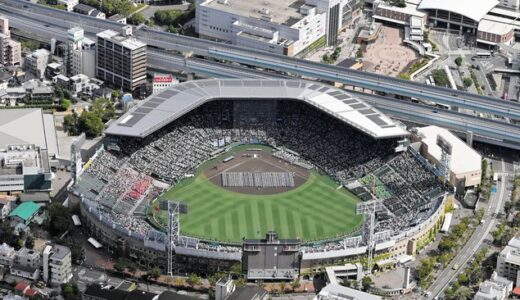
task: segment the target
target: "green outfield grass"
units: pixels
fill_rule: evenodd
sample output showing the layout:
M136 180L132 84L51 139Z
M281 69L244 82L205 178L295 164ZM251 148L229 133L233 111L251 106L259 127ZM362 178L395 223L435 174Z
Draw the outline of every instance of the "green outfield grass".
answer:
M207 179L203 173L199 171L195 177L184 180L166 193L164 197L186 202L189 207L189 214L181 216L181 230L183 234L206 239L234 242L240 242L243 237L250 238L262 238L268 230L274 230L278 232L280 238L300 238L307 241L324 239L350 233L362 225L363 217L355 215L355 206L358 201L357 197L344 189L336 189L336 184L330 177L321 175L313 171L307 182L300 186L287 192L271 195L252 195L232 192L218 186ZM165 210L155 214L154 218L161 224L166 224L167 216Z

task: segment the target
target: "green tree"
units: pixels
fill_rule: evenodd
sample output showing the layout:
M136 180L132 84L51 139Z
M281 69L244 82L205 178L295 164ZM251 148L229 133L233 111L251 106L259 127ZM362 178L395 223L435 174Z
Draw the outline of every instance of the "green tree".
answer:
M195 274L190 274L186 282L191 286L194 287L200 285L201 285L201 278Z
M132 24L133 25L137 25L145 23L146 19L141 13L135 13L128 19L128 23Z
M296 279L290 282L291 287L293 290L293 291L300 287L301 284L300 283L299 279Z
M246 281L243 277L239 277L236 281L235 279L235 285L238 287L242 287L246 285Z
M68 208L64 206L60 203L53 203L48 206L48 219L47 217L48 227L49 231L54 235L60 235L66 232L71 226L70 213Z
M504 205L504 213L505 211L506 215L510 215L509 214L513 208L514 207L514 203L511 201L506 201Z
M87 137L91 138L96 137L102 134L104 128L104 124L100 116L93 112L83 111L78 120L78 128L80 132L84 132Z
M102 97L95 100L92 106L92 112L94 113L101 118L103 122L106 122L115 117L115 109L113 104L109 99L105 98ZM119 91L115 91L111 94L116 97L120 97L120 93Z
M401 73L403 74L399 74L399 78L406 80L411 80L411 78L410 74L406 73Z
M70 135L71 135L75 136L80 134L78 126L78 121L79 117L78 117L77 113L73 112L75 113L67 115L64 118L63 126L65 131Z
M30 235L29 234L26 238L24 246L26 247L24 248L33 249L34 247L34 238Z
M461 58L460 56L455 59L455 64L459 67L461 66L463 61L462 56Z
M153 269L148 272L148 275L149 273L151 279L156 280L160 277L161 273L161 271L158 267L154 267Z
M444 69L438 69L432 71L432 76L434 79L435 83L437 86L448 87L449 83L449 80L447 75Z
M114 265L114 269L119 272L122 273L126 268L128 264L128 260L124 258L119 258Z
M465 87L469 87L473 84L473 80L469 77L467 77L463 79L463 83Z
M373 280L369 276L365 276L364 278L363 276L361 283L363 291L368 291L373 284Z

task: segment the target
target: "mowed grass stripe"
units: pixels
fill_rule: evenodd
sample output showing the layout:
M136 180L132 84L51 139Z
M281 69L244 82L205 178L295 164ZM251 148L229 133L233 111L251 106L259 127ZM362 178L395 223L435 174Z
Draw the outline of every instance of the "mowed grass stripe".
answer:
M355 196L342 190L336 190L335 184L331 179L313 172L305 184L295 189L285 193L270 195L250 195L237 193L226 190L210 182L202 173L188 184L182 183L166 193L167 198L188 202L189 214L181 216L181 228L184 234L226 241L240 241L242 237L251 238L260 238L269 230L276 230L281 238L294 238L299 237L305 240L312 240L331 237L348 232L362 223L362 217L355 215L355 206L358 200ZM164 211L157 216L167 222L167 216Z
M250 202L248 204L244 206L244 214L240 216L241 225L242 224L247 224L249 225L243 226L247 229L244 236L247 237L251 238L256 236L255 233L254 228L258 228L259 226L258 217L259 216L255 215L256 218L253 218L253 206Z

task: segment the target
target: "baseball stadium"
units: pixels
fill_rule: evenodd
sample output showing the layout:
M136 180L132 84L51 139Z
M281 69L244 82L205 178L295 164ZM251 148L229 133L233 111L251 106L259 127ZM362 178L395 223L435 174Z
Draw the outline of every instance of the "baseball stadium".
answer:
M131 109L107 129L104 144L82 169L71 193L80 203L82 216L91 233L108 251L132 258L147 267L157 266L168 272L209 272L226 269L240 261L248 279L291 279L302 270L366 255L369 244L373 241L375 253L392 257L415 252L418 243L432 232L442 216L445 194L439 171L421 156L416 146L409 141L407 128L345 91L320 84L294 80L226 80L191 81L174 86L148 98ZM262 243L284 245L276 260L258 259ZM367 211L359 208L375 202L373 232L367 240Z

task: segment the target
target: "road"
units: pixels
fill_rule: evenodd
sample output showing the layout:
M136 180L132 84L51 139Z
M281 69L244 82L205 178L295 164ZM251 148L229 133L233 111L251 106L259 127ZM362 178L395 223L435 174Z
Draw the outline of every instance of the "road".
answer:
M429 289L431 293L430 298L431 299L442 295L444 291L453 280L457 278L460 273L465 269L466 264L474 255L478 250L486 238L489 238L489 234L490 232L498 222L495 218L496 214L499 213L502 208L505 196L507 181L506 183L507 177L503 172L505 169L505 163L503 159L500 164L494 164L496 171L501 174L497 193L493 193L488 207L483 218L484 222L476 228L473 234L465 246L461 249L457 255L439 275ZM457 269L453 270L454 265L458 265Z
M257 67L271 69L281 72L287 72L294 75L342 83L378 91L426 100L498 115L515 119L520 119L520 105L513 102L456 91L371 73L352 70L336 66L313 62L264 52L253 49L224 44L201 39L150 30L143 28L134 32L137 37L152 46L168 50L173 50L185 53L191 53L207 57L245 64ZM104 29L120 30L123 25L111 21L101 20L79 14L53 9L48 7L17 0L0 0L0 11L11 18L15 17L24 18L29 22L24 25L32 25L36 31L46 27L60 27L64 30L74 26L81 26L88 34L94 34ZM17 27L16 21L12 21L12 26Z
M474 140L520 150L520 127L515 125L504 123L489 119L483 119L478 117L452 111L433 108L429 106L412 103L408 101L399 100L387 97L349 91L353 95L372 105L393 118L416 123L441 126L449 129L465 139L466 132L471 131L474 135Z

